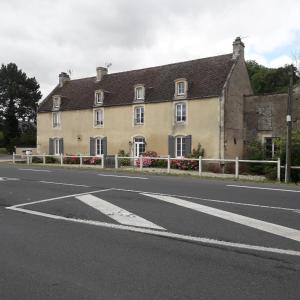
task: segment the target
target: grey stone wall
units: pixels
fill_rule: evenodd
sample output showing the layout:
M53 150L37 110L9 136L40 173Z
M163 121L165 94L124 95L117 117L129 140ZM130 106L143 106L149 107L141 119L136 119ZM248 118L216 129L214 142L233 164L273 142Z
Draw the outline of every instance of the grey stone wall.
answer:
M232 158L236 156L243 156L244 129L243 131L244 115L244 95L248 94L252 94L252 90L251 85L248 74L246 65L243 57L241 56L238 61L230 78L226 93L224 109L224 150L225 158Z
M286 120L288 96L285 92L281 94L255 95L244 97L244 139L246 144L254 140L260 140L263 142L264 137L284 137L286 133ZM293 123L293 129L300 129L300 91L293 94L293 113L292 117Z

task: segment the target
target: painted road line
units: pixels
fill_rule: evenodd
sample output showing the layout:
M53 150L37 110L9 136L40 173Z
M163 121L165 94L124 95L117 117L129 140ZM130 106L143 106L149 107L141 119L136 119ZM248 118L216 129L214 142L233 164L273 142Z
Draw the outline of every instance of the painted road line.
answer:
M132 213L119 207L108 202L93 195L87 194L88 195L76 196L77 199L90 206L116 221L121 224L131 226L148 228L161 230L165 230L165 228L159 226L151 222Z
M32 169L22 168L24 169L20 168L18 169L22 171L26 171L41 172L52 172L50 170L46 170L45 168L45 170L39 169Z
M227 187L242 188L252 189L263 190L277 191L284 192L289 192L300 193L300 190L281 189L277 188L271 188L263 187L251 186L235 185L226 185Z
M282 207L272 206L262 205L247 203L243 203L231 201L220 200L203 198L199 197L189 196L174 194L169 194L155 193L142 191L126 189L113 188L113 190L123 191L137 193L150 193L156 195L170 196L175 197L191 199L203 201L208 202L212 202L226 204L244 206L256 207L269 209L282 210L286 211L300 213L299 209Z
M85 187L89 187L91 186L79 184L63 183L58 182L44 181L39 181L39 182L47 184L63 185L68 186L72 186Z
M300 257L300 251L285 249L274 248L261 246L237 243L229 242L202 237L198 237L179 234L163 231L134 227L122 225L107 223L96 221L62 217L63 216L54 215L31 210L14 207L5 207L10 210L52 219L66 221L83 224L97 226L105 228L135 232L155 236L178 240L183 241L191 242L195 242L203 245L207 245L219 247L226 248L240 249L248 251L255 251L268 253L277 254L287 255Z
M300 231L295 229L271 223L256 219L233 213L219 209L214 208L207 206L173 197L167 196L148 194L144 193L143 195L157 199L166 202L190 209L213 216L243 225L263 231L276 235L300 242Z
M139 179L146 180L150 178L142 177L127 176L119 175L115 175L101 174L97 174L98 176L109 177L124 178L135 179Z
M79 196L89 194L104 192L112 190L111 188L107 188L109 189L104 189L92 191L82 193L72 194L51 198L35 201L24 203L19 204L11 206L13 208L21 207L25 206L30 205L41 203L48 202L56 200L65 199L67 198Z
M0 176L0 181L16 181L21 179L15 178L1 177Z

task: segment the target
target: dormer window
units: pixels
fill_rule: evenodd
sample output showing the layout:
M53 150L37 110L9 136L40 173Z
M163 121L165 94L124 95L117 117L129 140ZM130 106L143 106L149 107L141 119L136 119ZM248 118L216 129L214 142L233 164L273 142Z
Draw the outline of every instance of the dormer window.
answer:
M59 110L60 108L61 100L60 96L53 96L53 110Z
M135 87L135 101L143 101L145 98L145 89L143 85L138 85L136 86Z
M187 80L185 79L178 79L176 80L175 81L175 98L185 98L187 95L187 86L188 88Z
M102 90L99 90L95 91L95 104L97 105L101 105L103 104L104 94Z

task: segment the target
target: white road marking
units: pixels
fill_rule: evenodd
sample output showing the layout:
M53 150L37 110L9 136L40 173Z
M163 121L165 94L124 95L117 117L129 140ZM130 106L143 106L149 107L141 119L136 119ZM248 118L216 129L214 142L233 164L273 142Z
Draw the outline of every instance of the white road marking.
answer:
M16 181L20 179L17 178L12 178L4 177L0 177L0 181Z
M135 227L106 223L97 221L76 219L74 218L69 218L35 211L14 207L6 207L7 209L20 212L48 218L53 219L66 221L79 223L84 224L97 226L106 228L122 230L140 233L147 234L154 236L164 237L184 241L193 242L197 242L204 245L212 245L220 247L241 249L253 251L265 252L269 253L296 256L300 257L300 251L267 247L252 245L237 243L229 242L201 237L190 236L163 231L154 230Z
M39 181L39 182L47 184L54 184L59 185L72 186L85 187L89 187L91 186L79 184L63 183L58 182L44 181Z
M299 209L293 208L289 208L273 206L262 205L247 203L243 203L230 201L211 199L203 198L199 197L189 196L174 194L169 194L155 193L142 191L126 189L113 188L113 190L123 191L137 193L150 193L154 195L170 196L175 197L176 197L199 200L209 202L213 202L220 203L237 205L244 206L257 207L271 209L281 210L294 212L299 213L300 211Z
M42 172L52 172L49 170L44 169L46 170L43 169L32 169L22 168L24 169L20 168L18 169L22 171L27 171Z
M135 179L139 179L146 180L150 178L142 177L126 176L119 175L115 175L101 174L97 174L98 176L109 177L124 178Z
M84 193L80 193L68 195L51 198L35 201L24 203L18 204L10 207L15 208L30 205L46 202L63 199L73 197L89 194L98 193L113 190L110 188L106 189L98 190L86 192Z
M252 186L235 185L226 185L227 187L242 188L252 189L265 190L277 191L284 192L289 192L300 193L300 190L283 189L275 188L262 187Z
M161 230L165 230L165 228L159 226L151 222L132 213L108 202L104 200L89 194L76 197L77 199L99 211L104 214L113 219L119 223L125 225L155 229Z
M173 197L143 193L143 195L150 197L173 204L200 212L240 224L263 231L290 239L300 242L300 231L295 229L271 223L256 219L233 213L219 209L214 208L207 206Z

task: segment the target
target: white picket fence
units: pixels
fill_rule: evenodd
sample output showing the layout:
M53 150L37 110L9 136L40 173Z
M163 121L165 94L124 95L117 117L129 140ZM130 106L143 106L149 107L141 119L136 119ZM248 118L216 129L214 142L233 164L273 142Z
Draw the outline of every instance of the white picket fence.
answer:
M130 162L133 167L137 167L141 170L145 169L144 168L144 160L148 159L151 160L155 160L166 161L166 172L169 173L171 172L171 161L196 161L198 165L198 175L201 176L203 175L203 164L206 162L214 162L225 165L227 163L234 163L234 176L237 180L240 175L240 163L244 163L267 164L275 165L277 169L277 180L280 180L281 170L285 166L281 166L280 159L276 160L246 160L237 158L233 159L203 158L204 157L194 158L171 158L170 156L162 157L142 157L144 156L136 157L119 156L117 155L110 156L110 160L113 156L114 162L113 167L117 169L122 167L122 160L126 160ZM38 155L18 155L14 153L13 156L13 163L16 163L18 159L24 161L28 164L32 163L34 157L37 157L41 159L41 163L45 165L47 162L47 157L51 157L55 159L57 164L63 165L65 164L64 160L67 158L75 159L78 160L77 166L81 167L87 164L83 159L101 159L100 165L97 165L101 168L105 168L105 163L106 157L100 156L94 157L96 156L76 155L48 155L44 154ZM300 167L291 167L295 169L300 169Z

